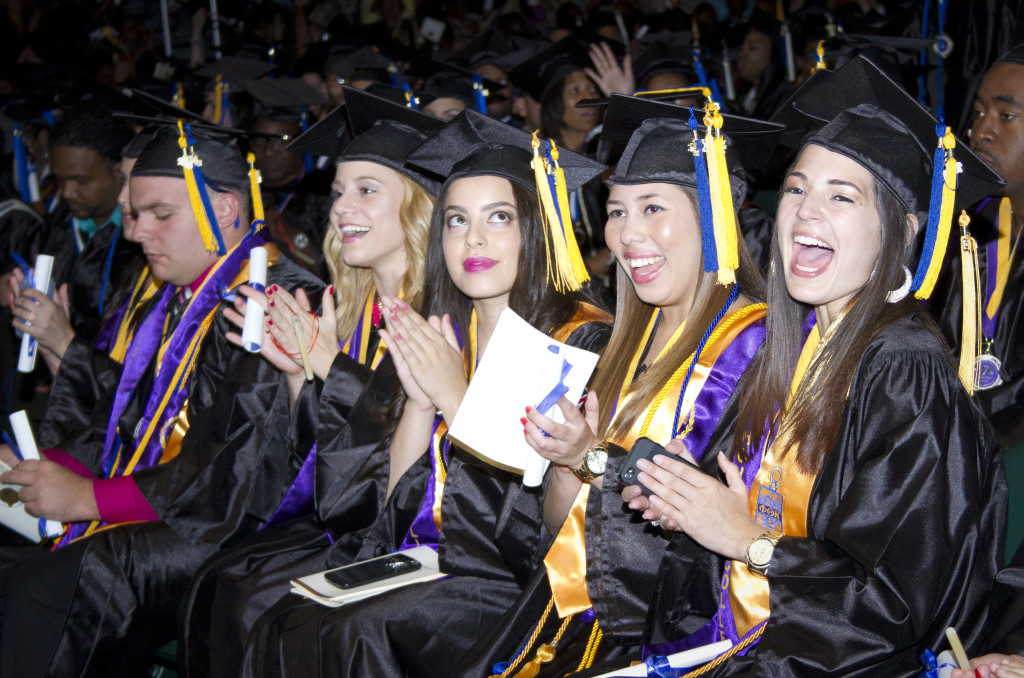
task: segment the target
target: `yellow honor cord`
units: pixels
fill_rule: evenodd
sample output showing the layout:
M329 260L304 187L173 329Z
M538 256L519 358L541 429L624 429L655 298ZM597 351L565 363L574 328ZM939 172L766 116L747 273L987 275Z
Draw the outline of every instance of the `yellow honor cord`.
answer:
M722 118L717 104L709 102L704 120L706 128L705 149L707 161L710 194L712 206L716 247L718 254L717 270L719 283L725 285L735 283L735 272L739 265L738 258L737 228L725 152L725 141L721 134Z
M182 167L187 188L191 207L206 250L216 254L219 250L217 241L212 230L218 225L211 223L201 197L195 175L195 167L200 166L201 162L195 153L193 148L189 146L184 127L184 119L178 119L179 136L178 143L183 152L177 163Z
M946 157L943 169L943 187L941 197L941 204L938 228L934 248L924 280L914 296L920 300L928 299L934 289L940 273L950 233L957 185L957 164L953 154L956 141L951 129L947 126L943 137L939 140L939 144L946 152Z
M970 235L967 228L970 222L966 211L962 211L959 220L961 231L961 261L963 284L961 341L958 371L961 382L971 396L977 388L977 363L981 320L980 311L980 283L978 273L977 243Z
M260 191L261 173L254 166L255 158L254 154L251 151L247 153L247 161L249 165L249 170L250 188L252 195L253 217L253 222L259 226L265 221L264 209Z

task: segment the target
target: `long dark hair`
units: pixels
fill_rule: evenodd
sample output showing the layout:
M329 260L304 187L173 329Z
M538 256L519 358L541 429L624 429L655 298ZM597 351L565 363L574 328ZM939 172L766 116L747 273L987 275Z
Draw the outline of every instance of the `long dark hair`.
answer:
M520 231L520 246L517 274L509 295L509 307L516 313L538 330L548 333L570 321L575 314L580 302L586 300L584 293L563 293L558 291L548 279L544 228L537 193L511 181ZM450 315L463 347L469 343L469 329L472 311L472 300L456 287L449 274L442 241L449 184L443 188L436 202L431 220L428 238L422 313L424 317ZM406 399L404 392L400 387L392 400L387 430L392 430L396 426Z
M783 422L778 414L786 404L796 363L802 348L801 325L812 308L793 299L787 289L779 241L778 223L774 231L768 278L766 338L763 350L751 364L741 392L733 455L746 460L754 446L762 444L766 432L769 440L782 434L790 440L799 442L797 462L805 472L817 473L837 440L848 391L866 348L882 329L906 316L914 316L938 336L938 328L925 309L911 294L898 303L887 303L887 292L901 286L905 278L903 266L910 263L914 253L914 241L907 238L908 215L893 193L876 180L873 186L876 207L881 225L880 252L870 279L849 303L841 326L811 364Z
M599 362L593 382L593 390L599 394L600 410L599 435L607 439L619 439L627 433L637 419L641 419L650 403L679 366L694 352L703 335L728 299L735 285L718 285L717 272L701 272L683 334L662 360L656 362L630 384L629 391L633 396L627 404L618 409L614 427L608 424L621 387L632 375L627 374L632 357L641 346L648 322L655 307L642 301L637 295L632 282L620 266L616 266L617 280L616 322L604 358ZM736 283L743 294L754 299L761 299L764 294L764 286L756 266L739 238L739 266ZM679 186L691 202L695 217L699 214L695 189ZM701 249L701 243L697 240L692 246ZM703 270L703 255L700 264Z
M558 145L562 143L563 118L565 113L564 91L568 79L573 73L569 73L548 90L541 102L541 136L555 140Z

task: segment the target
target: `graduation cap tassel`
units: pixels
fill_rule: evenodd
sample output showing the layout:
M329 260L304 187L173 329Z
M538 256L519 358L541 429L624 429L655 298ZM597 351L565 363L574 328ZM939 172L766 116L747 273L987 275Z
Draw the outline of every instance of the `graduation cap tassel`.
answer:
M933 179L930 199L928 223L921 258L911 288L915 293L915 298L922 300L929 298L935 286L941 268L950 231L957 183L957 164L952 152L956 142L950 128L940 123L935 129L939 139L933 162Z
M201 161L194 151L195 140L191 136L188 125L182 118L178 120L179 137L178 144L182 151L182 157L177 161L183 170L192 210L196 218L202 238L207 251L223 255L227 252L221 236L219 226L212 209L201 169Z
M697 184L698 202L702 240L703 266L705 272L711 272L716 271L718 258L715 237L714 221L706 161L702 142L698 135L698 123L692 105L688 125L694 136L693 140L689 146L689 150L694 156L694 161Z
M22 131L20 126L15 124L13 130L13 146L19 191L22 201L29 205L32 201L30 189L30 172L28 164L28 159Z
M545 229L545 245L547 264L547 277L559 291L578 291L582 283L589 279L570 224L566 220L569 210L563 170L557 166L557 148L549 139L543 157L540 152L541 143L538 132L534 132L531 144L534 154L532 166Z
M265 214L260 190L261 176L259 171L255 167L255 155L251 152L247 152L247 161L249 165L249 170L250 188L252 196L253 216L252 230L257 230L265 224Z
M971 396L976 389L978 379L977 365L981 319L980 312L980 282L978 278L978 261L976 241L970 235L967 228L970 221L966 211L962 211L959 220L961 231L961 260L963 287L962 308L962 325L960 355L958 372L961 382Z
M419 110L416 97L407 83L403 83L401 86L405 96L406 106L412 110Z
M214 95L214 119L217 125L223 125L230 112L229 84L222 80L222 76L218 75L215 80Z
M824 56L825 52L824 47L825 40L820 40L817 44L814 70L815 72L826 69L827 67Z
M182 84L180 82L176 84L174 93L172 97L172 103L178 108L183 110L186 108L186 104L184 94L184 89Z
M301 109L300 126L301 133L305 133L309 129L308 114L306 107L302 105ZM313 171L314 168L312 156L308 153L304 155L304 166L305 172L309 173Z
M704 122L707 128L705 140L705 151L707 158L709 185L718 253L718 282L726 286L735 282L735 270L739 267L738 257L737 228L725 155L725 141L721 134L722 118L717 104L711 102L708 106Z
M473 73L473 92L476 111L484 115L487 115L486 97L487 93L483 85L482 76L477 73Z

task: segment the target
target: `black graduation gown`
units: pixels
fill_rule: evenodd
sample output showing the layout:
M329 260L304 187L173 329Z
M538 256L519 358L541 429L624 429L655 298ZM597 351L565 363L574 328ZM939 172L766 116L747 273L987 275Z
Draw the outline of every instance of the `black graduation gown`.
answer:
M1000 306L992 352L1002 363L1001 369L1002 385L989 389L975 391L978 403L1008 448L1024 439L1024 256L1019 252L1014 259ZM939 316L943 333L955 353L959 353L962 312L962 275L957 238L950 244L953 255L947 271L948 289L940 298L936 312ZM978 269L983 305L988 269L986 242L998 236L995 228L1000 200L998 196L992 199L979 214L973 214L970 229L978 243Z
M809 500L807 538L783 537L776 546L768 572L771 616L759 644L744 658L730 659L709 675L831 676L912 676L923 670L918 658L924 650L945 648L944 629L954 625L971 656L980 649L993 578L1002 558L1006 515L1006 480L995 435L960 384L942 343L917 318L903 318L881 331L866 349L852 381L837 441L816 478ZM723 559L697 546L683 534L676 534L662 567L644 641L657 644L684 638L709 621L717 607Z
M284 597L261 617L247 643L243 676L300 675L342 676L351 675L381 676L386 675L449 676L460 653L515 600L541 545L536 526L542 524L542 492L521 488L521 478L472 461L453 447L442 504L442 527L438 553L442 571L457 577L397 589L380 596L332 609L296 596ZM429 455L424 455L405 473L377 521L364 533L350 534L362 542L357 559L376 556L399 548L421 504L430 472ZM611 328L607 324L590 322L577 329L565 343L596 351L605 345ZM378 497L386 491L388 445L385 441L367 463L379 465L376 482ZM329 557L328 566L344 565L337 557Z
M997 576L993 591L991 608L988 623L988 637L983 647L982 655L992 652L1004 654L1024 654L1024 542L1022 542L1011 561Z
M138 257L142 256L140 247L126 238L121 229L110 224L98 230L84 245L81 252L77 252L70 213L63 207L48 217L44 227L39 252L54 257L53 279L55 289L67 282L69 290L70 316L72 327L86 338L91 339L98 334L102 317L116 290L125 283L124 276Z
M328 274L323 252L323 244L328 226L329 213L332 203L330 196L333 168L331 172L316 170L303 176L293 185L274 189L261 188L269 228L274 240L279 246L283 254L289 257L292 261L325 279Z
M52 552L35 546L2 549L0 569L5 595L2 663L4 675L17 675L25 652L43 652L49 644L37 636L15 645L21 626L9 623L16 618L50 616L50 627L59 637L49 663L48 674L94 676L141 675L155 650L175 636L174 613L193 573L207 556L258 529L273 515L299 470L306 452L290 446L285 434L290 400L282 375L259 356L240 350L223 338L229 324L219 313L199 353L189 388L189 427L177 456L162 464L137 471L132 475L140 492L162 520L113 526ZM69 438L57 445L101 476L102 434L96 431ZM268 281L291 290L299 285L316 294L322 284L284 259L268 270ZM122 429L135 430L126 413L139 411L134 402L146 396L154 366L152 362L120 420ZM108 391L91 423L104 430L114 394ZM54 600L40 600L55 591L63 593Z

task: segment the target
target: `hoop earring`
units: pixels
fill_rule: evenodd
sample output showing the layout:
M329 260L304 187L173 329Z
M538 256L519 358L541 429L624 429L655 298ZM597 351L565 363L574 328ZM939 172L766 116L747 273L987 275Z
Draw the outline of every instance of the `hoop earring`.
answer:
M904 265L903 268L905 275L905 280L901 287L888 292L886 296L886 301L889 303L897 303L906 298L910 290L912 282L912 276L909 268Z

